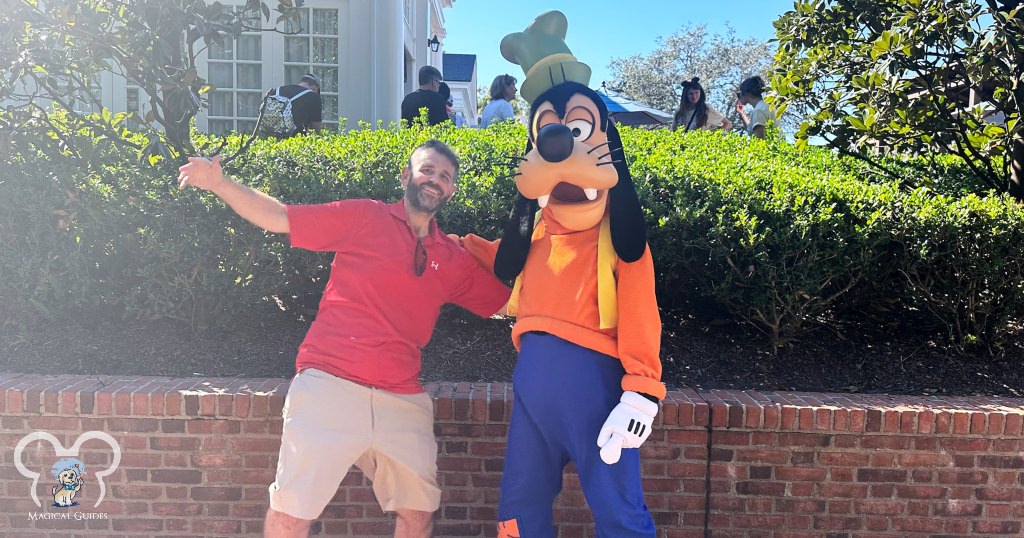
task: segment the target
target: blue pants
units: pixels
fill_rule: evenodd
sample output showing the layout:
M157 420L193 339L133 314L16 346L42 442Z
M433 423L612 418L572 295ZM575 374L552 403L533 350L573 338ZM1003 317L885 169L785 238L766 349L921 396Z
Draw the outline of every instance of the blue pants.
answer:
M575 463L585 498L594 516L598 538L655 537L655 528L643 498L639 450L625 448L617 464L609 465L601 460L596 440L601 427L622 394L621 383L624 371L619 360L544 333L527 333L522 336L521 349L513 378L514 398L499 503L499 522L514 520L523 538L551 538L555 536L553 521L553 501L562 488L563 467L571 460Z

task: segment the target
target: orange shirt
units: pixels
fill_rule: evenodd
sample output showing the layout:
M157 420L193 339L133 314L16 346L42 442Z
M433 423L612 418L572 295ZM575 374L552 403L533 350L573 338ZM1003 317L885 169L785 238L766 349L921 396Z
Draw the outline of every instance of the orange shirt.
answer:
M512 331L513 342L519 350L521 334L531 331L547 332L581 346L618 358L627 372L622 381L623 390L646 393L661 399L667 391L661 381L660 341L661 323L655 296L653 261L648 247L640 259L631 264L618 260L615 271L618 309L618 326L601 330L597 296L598 237L600 226L577 232L565 229L545 215L537 226L523 272L518 302L517 320ZM464 238L463 245L479 260L492 269L498 242L488 242L472 234Z

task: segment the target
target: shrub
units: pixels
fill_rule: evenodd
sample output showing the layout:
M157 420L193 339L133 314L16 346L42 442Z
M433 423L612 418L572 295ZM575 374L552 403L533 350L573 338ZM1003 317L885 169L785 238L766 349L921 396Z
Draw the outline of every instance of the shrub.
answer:
M648 218L661 304L672 309L711 305L766 333L777 347L822 324L835 325L863 315L899 329L918 313L931 315L957 345L980 343L992 349L1008 336L1011 322L1024 316L1022 240L1024 225L1020 206L1000 197L938 195L926 188L906 189L908 184L963 185L961 169L950 163L950 179L916 177L909 163L902 181L883 180L856 162L821 149L798 150L780 140L763 141L722 133L621 130L632 173ZM139 164L135 154L109 148L96 150L102 165L79 166L79 162L34 141L16 140L0 181L0 301L7 308L6 321L73 312L116 314L129 319L181 319L200 331L211 326L230 326L240 314L270 300L285 309L309 303L325 283L331 256L290 249L284 237L265 233L241 219L211 195L193 189L177 191L175 166L158 159L155 166ZM342 133L315 133L284 140L259 140L227 168L229 174L288 203L313 203L360 196L393 201L402 196L397 174L414 146L435 136L449 143L461 157L459 191L440 217L442 228L451 233L497 237L516 193L509 162L523 153L525 128L508 124L482 131L444 125L427 128L362 128ZM239 136L201 141L230 153L243 142Z
M1024 258L1021 247L1024 243L1024 207L1006 195L983 198L974 195L958 198L934 195L924 189L918 189L904 199L895 237L904 248L899 272L905 277L907 289L902 295L911 307L924 309L945 327L951 341L960 346L982 346L991 349L999 344L1009 329L1011 320L1019 320L1024 312Z
M626 150L634 156L633 174L647 179L647 198L652 209L652 246L670 304L684 301L693 292L720 302L736 316L767 333L775 347L799 335L811 320L824 320L831 310L848 300L849 291L863 282L885 279L882 260L892 219L891 208L898 191L896 185L873 185L835 172L835 157L825 150L813 149L801 152L779 140L761 141L738 136L702 132L683 135L654 132L631 131L632 147Z

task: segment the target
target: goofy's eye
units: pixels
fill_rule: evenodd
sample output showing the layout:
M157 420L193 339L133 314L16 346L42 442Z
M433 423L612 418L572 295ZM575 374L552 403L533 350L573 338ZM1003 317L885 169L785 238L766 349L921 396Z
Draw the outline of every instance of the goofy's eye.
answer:
M585 119L575 119L568 122L566 125L572 133L575 140L578 141L584 141L589 138L593 131L593 124Z

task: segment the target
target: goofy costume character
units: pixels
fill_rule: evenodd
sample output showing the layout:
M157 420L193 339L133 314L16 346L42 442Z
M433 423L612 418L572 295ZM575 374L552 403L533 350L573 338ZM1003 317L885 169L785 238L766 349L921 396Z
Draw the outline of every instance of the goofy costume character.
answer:
M655 297L653 263L646 241L646 225L615 127L600 96L587 87L591 68L576 60L564 43L568 22L563 14L554 10L538 17L524 32L507 35L501 43L502 54L527 72L520 93L531 103L529 138L516 174L517 198L500 242L491 243L469 234L462 244L501 278L516 279L508 312L518 317L511 334L519 356L513 379L514 397L499 507L499 537L553 538L553 500L561 489L563 469L570 460L575 463L583 492L594 516L598 537L654 537L655 529L643 497L638 449L650 435L652 423L666 390L661 380L660 343L661 323Z

